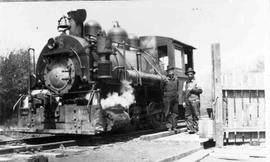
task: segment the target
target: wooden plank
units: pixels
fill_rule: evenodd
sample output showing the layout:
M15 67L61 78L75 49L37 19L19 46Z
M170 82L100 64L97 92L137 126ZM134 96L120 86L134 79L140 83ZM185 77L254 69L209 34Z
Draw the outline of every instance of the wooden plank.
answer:
M255 93L256 93L256 101L257 105L256 110L256 115L259 120L259 92L257 89Z
M222 85L223 89L234 90L264 90L263 75L263 73L245 73L247 74L239 73L224 73L226 74L222 74L223 81L222 79Z
M231 143L235 142L235 133L233 132L229 132L228 135L228 142Z
M214 99L217 99L217 101L214 108L215 110L215 138L216 144L218 147L222 147L223 145L223 132L222 105L223 100L222 97L221 77L221 65L220 48L220 44L216 43L217 44L212 44L211 48L212 56L212 61L213 77L213 81Z
M265 68L264 75L264 79L261 80L264 80L266 85L265 88L265 120L266 118L265 122L265 126L267 131L266 138L266 146L270 146L270 132L269 134L270 130L270 86L266 84L269 82L270 78L270 56L267 54L266 53L264 60Z
M144 140L149 141L156 139L165 137L173 135L184 132L188 129L184 128L180 128L182 129L178 129L175 131L166 131L152 134L146 135L144 135L140 136L140 140Z
M248 94L247 96L246 91L242 90L241 93L241 98L242 96L241 101L242 116L242 125L240 126L244 127L247 126L248 115L246 114L248 114L248 110L246 106L246 104L248 101Z
M258 88L254 87L256 88L241 87L225 87L225 86L221 89L226 90L264 90L264 88Z
M229 132L258 132L256 131L264 132L265 130L265 128L253 127L240 127L236 128L224 128L224 131Z
M257 109L258 106L257 101L256 91L250 91L251 102L250 103L250 110L251 114L250 112L251 120L251 126L253 127L257 127L258 125L256 124L258 124Z
M263 127L264 129L265 125L265 96L264 91L259 91L258 94L258 99L259 105L258 103L259 107L259 115L258 119L259 117L258 125L259 127Z
M236 119L237 121L236 114L236 92L237 91L233 90L233 127L236 127L237 125L236 126L237 122Z
M242 100L241 91L235 91L235 118L236 116L235 120L236 124L235 122L235 127L242 127L243 125L243 121L242 106Z
M244 91L243 96L243 113L244 111L243 118L243 127L248 127L250 125L249 118L249 95L248 91Z
M227 106L228 104L228 127L230 128L234 127L234 104L233 91L228 91Z

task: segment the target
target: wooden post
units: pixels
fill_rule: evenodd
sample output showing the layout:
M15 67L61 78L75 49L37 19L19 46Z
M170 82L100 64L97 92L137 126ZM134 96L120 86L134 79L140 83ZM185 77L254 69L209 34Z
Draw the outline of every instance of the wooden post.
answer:
M224 134L223 129L223 122L222 115L223 117L222 110L222 95L221 76L221 67L220 48L220 44L216 43L217 44L212 44L211 48L212 54L212 62L213 80L213 96L214 102L216 99L216 103L214 106L214 111L215 115L214 119L215 127L215 131L214 139L216 142L216 146L218 147L222 147L223 145L223 138Z
M264 61L265 67L265 76L264 80L265 96L265 121L266 133L265 131L266 137L266 142L267 150L268 150L270 149L270 88L269 84L270 78L270 58L269 53L265 53L265 63ZM265 161L269 161L270 159L270 152L268 151L267 152L267 154L268 160ZM268 51L270 51L270 49L268 46Z

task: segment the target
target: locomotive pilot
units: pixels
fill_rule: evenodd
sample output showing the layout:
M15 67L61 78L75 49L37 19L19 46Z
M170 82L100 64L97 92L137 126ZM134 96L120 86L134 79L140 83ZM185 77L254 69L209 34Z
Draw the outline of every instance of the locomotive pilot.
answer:
M189 131L190 134L198 132L198 121L200 113L200 95L202 92L202 90L198 85L194 77L195 72L192 68L188 68L188 69L185 74L188 76L188 80L184 82L183 89L183 98L184 96L183 102L184 100L183 105L185 109L185 118L188 131Z
M174 68L169 66L167 68L167 73L165 83L163 89L163 100L164 112L166 123L166 127L170 130L175 128L177 123L176 120L176 119L178 112L178 107L179 101L178 97L179 95L178 91L179 87L179 81L177 77L175 77L174 72Z

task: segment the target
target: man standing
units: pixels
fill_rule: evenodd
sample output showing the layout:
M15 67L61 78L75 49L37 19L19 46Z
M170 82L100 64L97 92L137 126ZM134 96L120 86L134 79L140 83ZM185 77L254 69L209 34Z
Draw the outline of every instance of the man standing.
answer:
M164 95L163 97L164 113L166 122L166 126L168 129L172 129L175 128L177 123L176 120L178 108L179 101L178 103L178 94L179 82L177 78L174 74L174 68L169 66L167 68L167 74L165 84L163 88Z
M195 72L192 68L188 68L188 69L185 74L188 76L188 80L184 82L183 89L183 94L184 100L183 105L185 109L185 114L186 122L189 133L194 133L198 132L198 121L200 113L200 94L202 93L202 89L198 86L196 81L194 77Z

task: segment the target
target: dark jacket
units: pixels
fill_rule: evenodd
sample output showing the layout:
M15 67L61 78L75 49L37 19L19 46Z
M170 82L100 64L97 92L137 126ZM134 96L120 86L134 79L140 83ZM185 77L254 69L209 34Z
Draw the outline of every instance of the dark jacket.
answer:
M164 97L177 97L178 99L178 94L179 82L177 78L175 77L171 78L167 77L168 80L165 81L165 83L163 87Z

